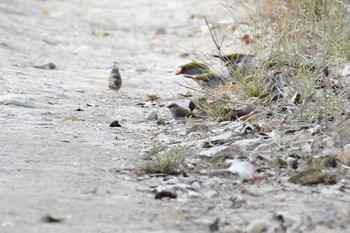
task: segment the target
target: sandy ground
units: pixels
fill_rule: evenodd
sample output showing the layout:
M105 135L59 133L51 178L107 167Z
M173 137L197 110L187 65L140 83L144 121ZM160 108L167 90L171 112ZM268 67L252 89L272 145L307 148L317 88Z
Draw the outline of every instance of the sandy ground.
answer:
M230 230L238 226L246 226L265 217L269 219L277 212L287 212L303 223L311 216L320 215L320 222L327 218L341 222L334 227L345 232L349 217L349 199L328 188L323 192L311 188L299 189L292 188L282 189L278 184L262 187L255 185L249 188L258 191L242 194L242 187L229 184L221 184L216 195L209 195L205 198L198 198L174 200L155 200L150 187L159 181L133 175L132 169L142 163L140 151L152 145L156 123L144 121L149 113L155 108L166 121L171 119L170 112L165 108L157 105L143 108L136 103L145 102L147 93L153 92L160 96L159 105L179 99L179 94L186 90L175 83L184 81L174 76L177 66L189 60L178 56L183 51L202 50L208 53L214 49L208 33L192 33L205 24L201 15L206 15L209 20L217 21L228 16L227 11L215 1L185 0L171 1L149 0L145 1L133 0L126 1L104 0L99 1L13 0L0 2L0 162L0 232L209 232L209 225L218 217ZM120 67L124 85L117 94L107 88L107 78L114 61ZM232 195L241 195L247 205L245 209L230 209ZM64 218L63 223L49 224L40 220L47 214ZM58 69L50 70L37 69L32 66L53 62ZM110 129L109 124L117 119L123 127ZM166 29L165 35L154 35L161 26ZM320 232L316 226L303 232ZM109 35L92 35L93 31ZM332 231L325 227L322 232Z

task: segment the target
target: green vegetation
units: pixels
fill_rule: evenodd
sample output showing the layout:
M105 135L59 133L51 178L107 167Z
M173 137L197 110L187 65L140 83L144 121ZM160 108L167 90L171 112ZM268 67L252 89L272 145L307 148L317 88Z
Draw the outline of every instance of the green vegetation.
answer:
M174 175L183 173L186 169L184 164L183 163L183 162L189 154L189 152L188 148L183 148L177 147L172 149L171 149L162 154L157 153L152 161L150 162L144 167L140 170L144 173L155 174L155 173L168 174L172 174ZM157 148L153 148L152 151L159 151L159 147Z
M242 35L242 43L250 54L255 55L253 65L247 69L247 65L237 66L229 71L232 80L235 84L235 88L230 87L224 93L225 97L230 96L232 101L243 100L265 105L272 102L276 108L280 107L297 106L297 110L292 112L290 118L304 122L320 113L324 114L323 120L329 119L328 115L339 113L343 105L349 101L349 95L341 80L340 72L350 57L350 14L348 1L342 0L333 1L315 0L266 0L259 1L240 1L239 6L247 11L249 18L248 23L251 31L248 30L247 35ZM211 35L217 50L217 54L222 54L222 48L225 38L219 38L215 29L210 28ZM227 107L220 105L213 111L214 119L222 119ZM231 4L226 4L227 9L233 12L237 7L236 1ZM277 72L281 74L280 82L276 77ZM222 90L218 90L217 96L222 96ZM241 21L234 28L240 28ZM244 38L250 37L249 44ZM243 76L242 70L247 71Z

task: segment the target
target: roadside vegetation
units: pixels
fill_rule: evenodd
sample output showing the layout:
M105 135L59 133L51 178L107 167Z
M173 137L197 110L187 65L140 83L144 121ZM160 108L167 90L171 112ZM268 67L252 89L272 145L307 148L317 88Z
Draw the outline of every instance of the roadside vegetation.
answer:
M222 85L214 88L202 87L198 93L203 96L200 103L195 103L196 111L207 114L208 121L221 122L231 122L237 120L246 124L244 134L265 134L267 130L273 131L277 127L280 132L267 151L274 153L277 139L279 150L284 150L283 156L273 157L271 165L280 168L291 168L296 176L291 178L291 182L303 184L334 183L344 172L349 164L349 153L345 150L350 141L350 136L343 130L350 125L348 121L349 107L348 103L350 97L348 75L344 71L350 60L350 5L346 1L302 0L266 0L264 1L242 1L237 4L247 12L248 18L244 23L235 21L231 28L238 30L243 27L240 42L246 48L244 52L231 50L231 55L224 54L228 49L223 47L232 31L218 33L219 28L204 18L216 50L212 56L200 56L199 60L204 66L219 72ZM181 171L189 170L185 158L193 153L179 147L174 148L170 147L152 157L150 162L142 170L147 173L181 174ZM234 17L237 1L223 4ZM320 143L311 143L308 150L303 150L310 140L324 140L329 135L327 146ZM203 148L216 147L210 141L203 144ZM293 153L287 151L292 147L298 147L299 152ZM255 151L246 156L251 162ZM229 165L222 163L221 169L227 169ZM150 151L157 151L160 146L156 146ZM325 169L331 169L330 173L325 173ZM203 160L207 167L213 167ZM229 67L233 60L234 65ZM259 153L265 153L262 149Z

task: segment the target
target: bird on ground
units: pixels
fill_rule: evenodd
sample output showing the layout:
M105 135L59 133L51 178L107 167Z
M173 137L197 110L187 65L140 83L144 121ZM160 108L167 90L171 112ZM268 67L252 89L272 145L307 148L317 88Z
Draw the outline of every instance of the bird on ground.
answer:
M206 111L207 105L207 97L196 97L198 98L193 98L189 103L189 109L193 112L196 108L198 111L196 113L197 116L207 116L207 109Z
M205 108L205 107L207 104L207 97L203 96L205 97L200 97L192 98L189 103L189 109L192 111L196 109L198 109Z
M119 70L119 68L114 65L108 78L109 84L109 88L112 90L118 91L121 87L122 85L122 81L121 76Z
M284 99L284 94L286 85L285 82L283 74L281 71L277 71L269 74L267 74L259 78L263 78L261 83L260 84L261 86L260 91L261 89L260 97L264 97L268 96L271 100L280 100Z
M185 119L191 117L198 118L202 118L200 117L195 115L194 113L187 109L183 107L182 107L175 103L172 103L167 106L167 107L171 112L174 118L174 119L179 120Z
M272 90L275 99L282 99L284 98L284 94L285 83L283 79L283 73L279 71L273 74L273 78L272 79L275 83L275 84Z
M223 79L223 78L213 73L209 72L210 73L206 73L192 76L188 75L185 75L186 78L190 78L195 81L203 88L214 88L218 86L222 83Z
M223 62L228 63L233 63L235 64L240 63L247 57L253 57L252 55L248 55L240 53L232 53L234 54L220 55L213 55L213 57L218 58L220 58Z
M227 68L228 72L233 76L236 78L245 77L250 74L252 70L254 67L253 63L254 57L253 55L249 55L240 53L232 53L234 54L220 55L222 56L216 55L212 55L217 58L218 58L222 59L221 60Z
M176 72L176 75L182 74L187 75L197 75L209 72L209 67L205 64L193 61L192 62L185 64L179 67L181 68Z

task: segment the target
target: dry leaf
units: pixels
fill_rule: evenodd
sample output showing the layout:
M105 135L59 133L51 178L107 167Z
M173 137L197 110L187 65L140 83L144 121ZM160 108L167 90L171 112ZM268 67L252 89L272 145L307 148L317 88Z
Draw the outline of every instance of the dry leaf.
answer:
M252 40L248 34L246 34L242 37L242 41L247 45L251 44Z
M64 121L75 121L80 120L76 117L71 115L72 116L67 117Z
M148 100L153 101L159 99L159 97L154 93L147 93L146 95L148 99Z
M157 29L155 33L155 35L162 35L166 34L166 29L163 27L161 27Z
M48 9L45 8L43 9L42 10L43 15L48 16L50 15L48 14L50 14Z
M244 120L245 124L246 122L250 122L256 120L257 119L257 115L254 115L250 116L246 119Z
M245 183L252 183L250 184L254 183L257 183L262 181L266 179L266 177L264 176L253 176L255 177L243 179L242 182Z
M169 191L159 191L161 192L156 192L155 197L155 199L161 199L166 197L169 198L175 199L177 198L177 194L173 192Z
M211 141L205 141L202 146L202 148L210 148L214 146L209 142Z
M110 125L110 127L121 127L121 126L117 120L113 121Z
M180 93L181 96L186 97L192 97L193 95L193 93L192 92L188 90L186 93Z
M43 222L50 223L59 223L64 221L64 218L59 217L50 215L51 214L46 214L48 215L45 215L42 219Z

